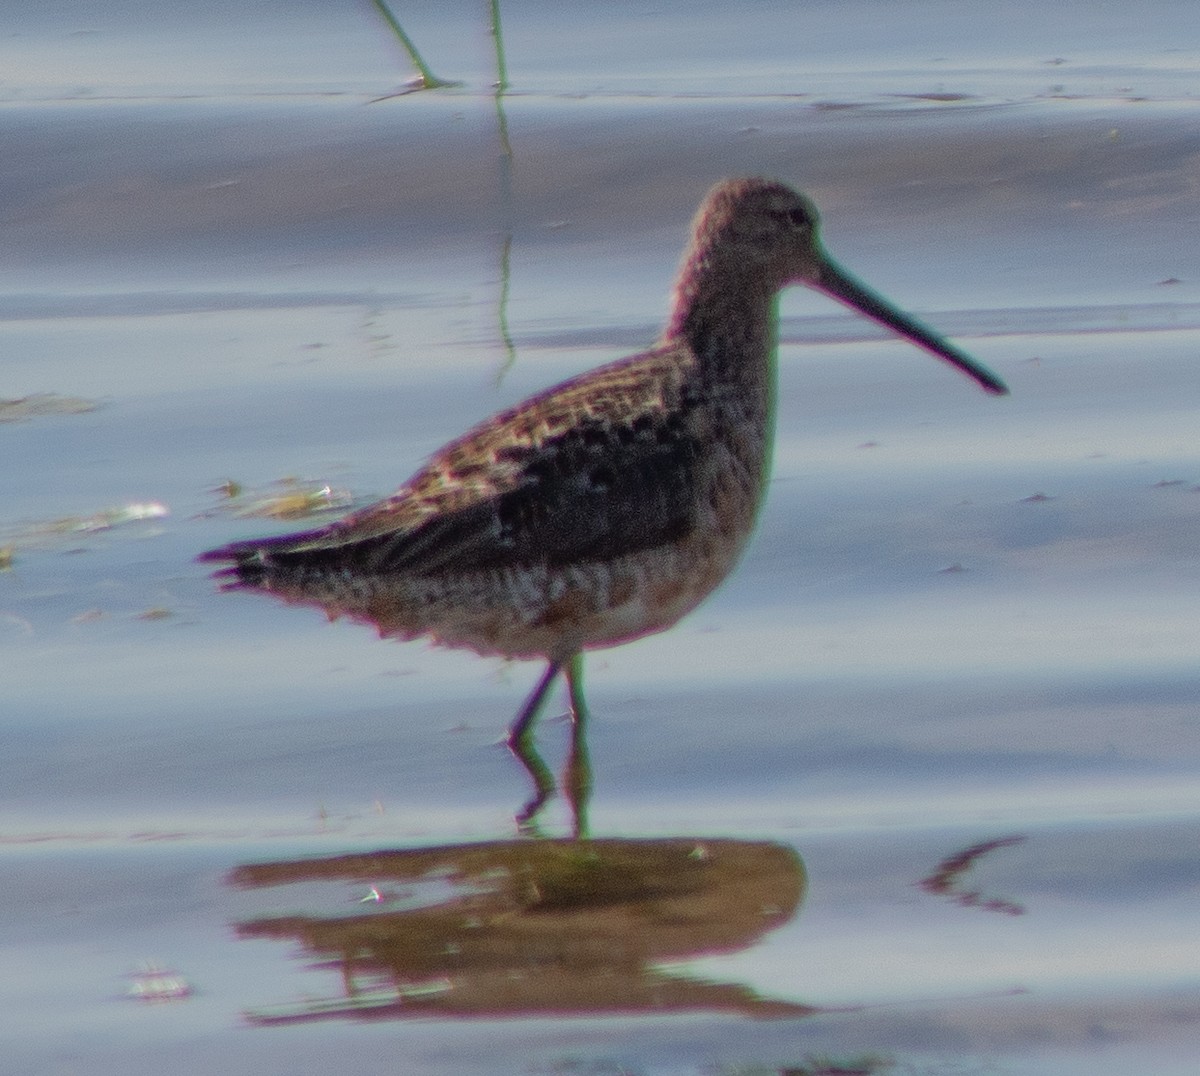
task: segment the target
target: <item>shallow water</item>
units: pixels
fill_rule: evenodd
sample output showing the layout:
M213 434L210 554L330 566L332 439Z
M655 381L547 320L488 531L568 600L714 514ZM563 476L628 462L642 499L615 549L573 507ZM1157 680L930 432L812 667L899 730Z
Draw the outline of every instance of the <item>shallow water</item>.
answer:
M684 5L577 11L506 5L512 186L506 198L482 11L434 5L399 14L435 71L464 87L383 99L408 76L367 5L202 5L129 4L29 6L0 48L5 249L0 264L1 398L59 394L0 414L2 697L0 741L4 1049L12 1072L311 1071L734 1073L834 1062L872 1072L1191 1073L1198 1044L1196 601L1200 296L1194 247L1197 55L1178 41L1189 6L942 4ZM775 477L754 547L722 591L671 632L588 659L593 834L656 855L694 844L694 897L673 897L623 859L546 879L512 840L527 778L496 743L537 670L374 639L364 628L214 590L194 554L230 539L312 524L261 516L277 500L322 489L356 503L386 493L454 432L528 393L653 340L690 213L714 179L762 171L813 193L834 256L1004 376L1013 396L998 401L814 294L784 296ZM742 912L719 870L764 847L783 864L756 928L728 936ZM245 925L284 915L346 920L358 952L354 968L288 933L250 937ZM484 978L467 976L463 938L429 924L461 899L466 921L548 931L517 945L497 934ZM648 927L619 974L597 954L615 916L630 923L693 922L686 939ZM246 888L237 868L332 861L333 881ZM388 883L391 859L336 874L345 853L383 849L405 864L443 848L441 873ZM360 948L383 929L429 941L418 962ZM152 1004L126 995L178 981L138 971L149 960L187 981L188 997ZM562 722L545 721L539 744L556 768L567 745ZM466 869L481 846L507 859L480 881ZM568 832L567 808L555 801L543 829Z

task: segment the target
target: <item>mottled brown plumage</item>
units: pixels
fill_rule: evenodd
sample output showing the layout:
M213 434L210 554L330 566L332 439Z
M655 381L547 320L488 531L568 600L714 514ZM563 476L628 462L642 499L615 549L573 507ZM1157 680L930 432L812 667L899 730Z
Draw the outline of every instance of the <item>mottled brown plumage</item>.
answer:
M318 531L229 544L200 558L233 563L221 573L231 588L258 590L376 625L381 634L405 639L424 636L445 645L511 657L546 659L549 668L512 728L513 742L527 735L546 690L562 669L572 685L572 710L582 707L579 655L587 649L611 646L668 628L704 599L733 568L753 528L767 476L773 427L778 292L791 283L808 284L878 320L968 374L991 393L1007 391L994 375L914 321L894 310L830 260L817 239L817 213L807 198L776 182L750 178L719 183L701 205L679 273L667 330L653 349L585 373L485 421L438 452L396 494Z

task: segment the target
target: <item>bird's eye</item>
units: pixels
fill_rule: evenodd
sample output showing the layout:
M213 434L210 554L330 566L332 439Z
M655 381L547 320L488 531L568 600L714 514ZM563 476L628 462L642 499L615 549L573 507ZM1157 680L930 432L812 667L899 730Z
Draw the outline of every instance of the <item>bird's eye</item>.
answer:
M806 230L811 228L812 222L811 218L806 209L801 206L793 206L786 211L786 217L790 226L796 230Z

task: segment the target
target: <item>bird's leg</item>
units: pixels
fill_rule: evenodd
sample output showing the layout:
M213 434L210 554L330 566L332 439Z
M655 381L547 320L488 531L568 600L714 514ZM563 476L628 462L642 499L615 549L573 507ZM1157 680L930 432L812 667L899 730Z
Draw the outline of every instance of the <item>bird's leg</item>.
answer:
M565 675L568 685L572 723L571 746L563 781L563 786L570 803L574 821L574 835L576 839L586 839L588 835L587 809L592 789L592 772L588 753L586 735L587 712L583 686L583 653L576 653L565 666Z
M524 767L534 783L534 795L524 806L516 817L518 824L524 826L531 823L555 789L553 777L534 746L532 730L550 688L563 667L562 662L550 660L545 672L530 695L511 726L507 739L507 745L510 751Z

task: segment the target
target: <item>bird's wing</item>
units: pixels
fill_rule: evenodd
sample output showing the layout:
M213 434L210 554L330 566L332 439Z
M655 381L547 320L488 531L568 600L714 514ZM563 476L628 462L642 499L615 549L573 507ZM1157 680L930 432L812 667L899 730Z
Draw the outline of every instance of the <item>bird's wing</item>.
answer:
M494 417L443 448L394 495L320 531L231 545L210 559L256 560L274 564L327 562L360 571L429 574L609 559L672 541L692 525L695 472L702 441L688 403L686 370L672 351L660 348L584 374Z

